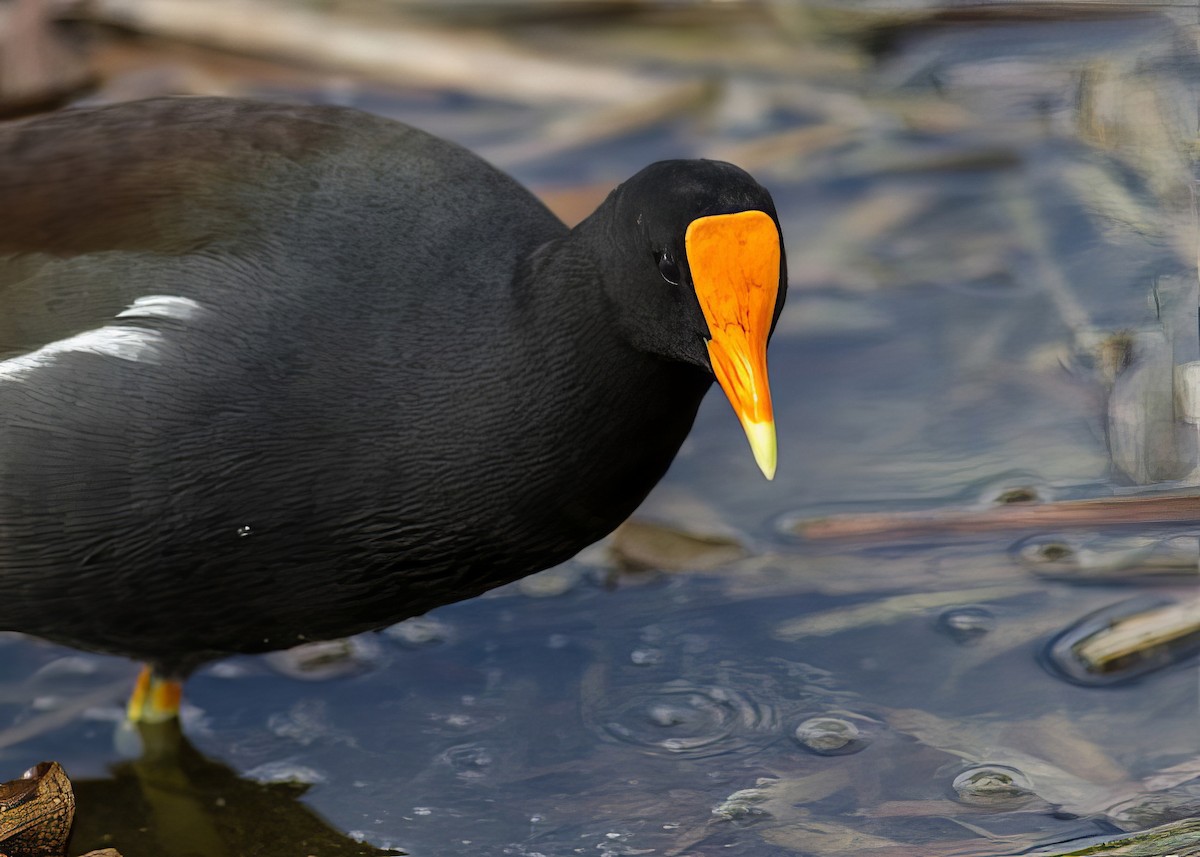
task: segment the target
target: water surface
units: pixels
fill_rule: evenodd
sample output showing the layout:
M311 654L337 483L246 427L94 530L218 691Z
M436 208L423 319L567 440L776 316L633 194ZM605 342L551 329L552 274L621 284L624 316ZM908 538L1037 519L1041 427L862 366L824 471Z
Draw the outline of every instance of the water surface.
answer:
M839 512L972 505L1018 487L1049 497L1105 495L1157 477L1188 480L1195 461L1193 429L1169 427L1166 447L1119 400L1157 408L1172 361L1195 359L1197 302L1189 147L1196 124L1195 22L1186 15L1028 15L1000 10L931 19L821 7L802 20L740 23L714 53L713 23L670 31L649 23L580 29L530 25L516 34L538 49L620 54L628 64L711 81L710 98L617 135L530 158L554 112L541 106L350 85L316 91L246 80L247 92L342 101L411 121L482 150L542 191L599 193L654 158L719 154L743 161L775 193L790 258L790 298L769 354L781 447L777 480L762 481L727 402L712 394L673 468L638 517L742 543L744 559L661 571L625 572L604 544L540 576L353 642L348 663L310 681L276 657L241 657L209 666L190 681L183 728L200 754L181 767L127 764L113 730L134 666L9 635L0 639L0 764L13 775L41 759L58 759L82 788L75 851L111 843L127 854L355 852L354 840L420 855L1000 855L1158 824L1200 813L1195 659L1105 687L1074 683L1045 663L1049 641L1088 614L1144 595L1179 600L1195 593L1195 531L1061 534L1088 562L1069 575L1020 562L1020 545L1059 534L1022 533L889 544L808 544L790 533L794 519ZM1143 380L1105 374L1105 346L1116 334L1134 342ZM1165 574L1144 558L1173 557ZM1176 540L1144 551L1144 540Z

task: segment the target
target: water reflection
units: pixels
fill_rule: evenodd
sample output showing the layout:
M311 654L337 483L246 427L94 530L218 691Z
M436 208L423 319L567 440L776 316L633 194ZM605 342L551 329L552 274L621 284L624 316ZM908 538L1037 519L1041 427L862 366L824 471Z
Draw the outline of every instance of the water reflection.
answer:
M198 753L173 723L138 727L143 749L138 759L117 764L104 779L74 780L77 808L72 844L73 854L113 846L125 857L168 857L174 855L209 857L257 853L341 855L348 857L373 857L404 852L376 848L350 837L332 827L299 800L308 786L290 776L271 783L252 780Z

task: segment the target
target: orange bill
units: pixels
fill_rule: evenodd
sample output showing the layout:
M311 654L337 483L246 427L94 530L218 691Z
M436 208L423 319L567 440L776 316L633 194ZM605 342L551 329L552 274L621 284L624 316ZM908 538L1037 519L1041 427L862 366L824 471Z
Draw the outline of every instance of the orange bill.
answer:
M715 377L729 399L747 435L755 460L768 480L774 477L777 454L775 428L767 375L766 348L778 293L780 269L780 243L776 223L764 212L755 210L698 218L689 225L685 237L686 253L696 293L710 331L709 354Z

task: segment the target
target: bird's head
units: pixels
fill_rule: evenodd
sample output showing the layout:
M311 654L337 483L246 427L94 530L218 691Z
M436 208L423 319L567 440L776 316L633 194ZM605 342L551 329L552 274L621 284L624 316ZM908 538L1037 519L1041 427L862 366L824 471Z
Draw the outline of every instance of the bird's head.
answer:
M748 437L756 462L769 480L776 468L776 440L766 361L767 342L783 307L786 289L786 264L776 211L769 193L744 171L728 163L705 160L680 160L654 163L618 187L599 210L608 248L616 244L618 260L605 286L622 330L635 347L663 357L693 364L711 373L727 395Z

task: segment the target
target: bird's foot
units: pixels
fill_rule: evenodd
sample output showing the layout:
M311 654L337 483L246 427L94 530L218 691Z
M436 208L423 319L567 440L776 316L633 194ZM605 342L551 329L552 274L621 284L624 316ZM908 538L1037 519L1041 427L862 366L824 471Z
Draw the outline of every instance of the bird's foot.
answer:
M127 708L127 718L130 722L146 724L162 723L178 718L182 694L182 682L163 677L147 665L142 668Z

